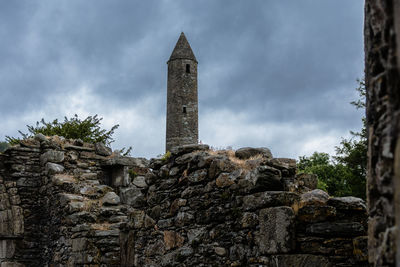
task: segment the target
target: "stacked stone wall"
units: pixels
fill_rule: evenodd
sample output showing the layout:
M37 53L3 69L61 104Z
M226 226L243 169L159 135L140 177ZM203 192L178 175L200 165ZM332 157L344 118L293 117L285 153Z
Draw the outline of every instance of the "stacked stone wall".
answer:
M315 188L318 180L313 176L297 174L295 160L274 158L267 148L247 148L236 151L210 151L206 145L188 145L173 149L170 158L148 160L137 158L121 157L100 144L88 144L78 140L68 140L58 137L45 137L39 135L7 150L0 158L0 219L0 266L230 266L366 266L366 211L364 201L356 198L334 198Z
M400 94L399 57L398 52L400 48L398 42L400 38L400 11L398 1L386 0L373 1L367 0L365 6L365 78L367 93L367 127L369 138L368 151L369 155L367 187L369 218L369 262L375 266L399 266L400 258L400 253L397 252L398 261L396 265L396 249L400 251L400 235L397 230L400 219L400 146L399 138L400 128ZM396 231L398 236L396 242Z
M1 155L0 188L0 258L1 266L22 266L26 264L31 265L40 265L43 248L41 241L42 236L40 231L41 215L44 211L40 204L39 191L41 184L41 171L39 158L40 152L39 148L19 147L11 150L5 155Z
M367 217L365 203L360 199L351 197L337 198L330 197L326 192L316 189L316 178L308 175L296 175L295 160L270 158L270 152L252 159L239 159L230 152L215 152L207 150L207 146L186 146L172 151L170 160L153 160L150 165L153 171L147 174L146 179L148 186L145 205L136 207L129 215L129 222L123 232L124 240L135 240L125 243L125 264L132 263L136 266L367 266L366 237Z

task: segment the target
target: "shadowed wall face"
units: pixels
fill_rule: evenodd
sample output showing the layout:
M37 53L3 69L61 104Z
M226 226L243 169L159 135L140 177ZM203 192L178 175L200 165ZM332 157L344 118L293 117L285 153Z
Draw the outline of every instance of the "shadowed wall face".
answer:
M396 249L400 248L400 239L398 235L398 227L400 218L399 189L400 185L399 181L400 155L399 143L400 125L400 77L398 67L398 50L399 44L395 44L400 34L398 23L399 12L398 1L376 0L367 0L365 6L365 77L367 93L367 128L369 137L367 187L369 218L368 232L369 232L368 240L369 262L375 266L399 266L399 260L395 260L400 256Z
M167 114L166 137L166 151L176 146L198 143L198 103L197 80L197 61L183 33L182 33L168 62L168 74L167 97Z

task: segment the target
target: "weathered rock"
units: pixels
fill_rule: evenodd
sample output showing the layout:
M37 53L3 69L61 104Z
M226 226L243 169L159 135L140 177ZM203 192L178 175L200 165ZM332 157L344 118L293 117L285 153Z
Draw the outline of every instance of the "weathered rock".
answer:
M328 204L327 203L329 198L328 192L327 194L325 191L318 189L316 189L305 193L301 195L299 204L299 208L301 208L305 206L311 205L316 206L314 205L319 205L323 206Z
M170 151L173 156L179 156L183 154L192 153L190 152L196 151L209 150L209 146L205 144L194 144L192 145L186 145L174 147Z
M261 263L265 266L274 267L292 266L301 267L333 267L334 265L326 258L322 256L317 255L303 254L295 254L293 255L275 255L267 257L262 257Z
M104 156L109 156L113 153L112 152L111 148L107 147L105 144L101 143L96 143L95 146L95 150L97 154Z
M133 207L141 207L145 202L145 198L140 189L136 188L122 188L120 191L121 202L125 204L131 205Z
M60 205L63 206L67 205L69 202L74 201L82 201L85 199L80 195L65 193L61 193L57 196L59 196Z
M57 185L68 184L72 184L77 182L77 181L73 176L65 174L54 174L56 175L52 176L52 180L53 184Z
M205 227L200 227L202 228L197 228L188 230L187 233L188 240L189 244L192 244L193 242L200 243L205 236L207 235L207 231Z
M244 212L240 221L241 227L244 228L255 227L259 222L257 214L248 212Z
M366 212L366 206L365 201L359 198L353 197L333 197L335 198L330 198L327 203L337 209L342 210L362 211Z
M251 181L253 186L250 190L254 192L267 191L283 191L283 184L281 181L281 172L274 168L267 166L260 166L250 172L246 175L245 179Z
M102 201L103 204L108 205L118 205L120 202L120 197L114 192L109 192L105 194L101 201Z
M309 190L313 190L317 188L318 180L317 176L314 174L307 174L303 173L296 176L296 177L300 186L303 186L309 189Z
M40 161L42 165L46 164L47 162L58 163L62 162L64 159L64 152L60 151L50 150L41 155L40 157Z
M235 155L237 158L244 159L248 159L254 156L260 155L267 158L272 158L272 154L270 150L269 149L264 147L259 148L243 147L245 148L241 148L235 151Z
M266 254L287 253L293 250L295 245L294 240L294 214L292 209L288 207L276 207L272 208L261 209L259 216L260 224L260 229L256 236L256 242L259 248L260 252Z
M184 239L179 233L172 231L165 231L163 232L164 238L165 247L168 251L169 250L176 247L180 247L183 245Z
M201 170L197 170L189 175L188 176L188 181L193 184L198 183L204 181L207 177L207 170L203 169L199 169Z
M262 162L262 164L264 164L280 170L282 172L282 176L286 177L293 176L295 175L296 171L296 161L295 159L283 158L271 158L273 159L269 159L265 162Z
M27 138L29 139L24 139L19 142L20 145L24 147L37 148L41 147L40 146L40 141L37 140L32 138Z
M46 135L45 137L43 134L39 133L35 135L34 138L36 140L40 142L47 141Z
M84 141L81 139L77 139L72 143L76 146L83 146L84 145Z
M297 219L302 222L317 222L321 221L328 220L335 217L336 213L336 209L334 207L328 206L313 205L309 205L303 207L299 209L297 215Z
M10 259L14 256L16 244L16 240L4 239L2 240L0 240L0 259ZM2 264L0 265L1 267L2 265Z
M214 249L215 253L219 256L225 256L226 254L227 253L225 248L221 247L215 247Z
M361 236L353 239L353 253L357 260L357 261L361 261L366 262L368 259L368 236Z
M50 175L53 174L62 173L64 171L64 167L62 165L50 162L47 162L45 168L46 173Z
M95 150L94 148L90 147L75 145L66 144L65 146L64 144L64 149L68 150L72 150L86 152L94 152ZM94 157L96 156L92 153L82 153L81 156L83 155L84 157L89 158Z
M226 157L220 157L218 158L214 158L214 159L211 164L208 173L210 179L215 178L222 172L230 172L234 170L235 169L235 165Z
M250 210L254 210L262 208L280 206L291 206L299 200L299 195L295 193L291 192L277 191L266 191L268 192L257 193L243 197L243 209L247 211Z
M216 185L219 187L226 187L231 185L235 183L235 180L231 179L229 178L231 178L229 173L221 173L216 180Z
M191 213L187 212L179 212L176 217L175 224L178 226L188 225L194 221L194 217Z
M90 223L94 223L96 220L96 215L86 211L80 211L82 212L74 213L66 217L66 223L70 225L75 225L79 223L87 222Z
M306 231L308 233L313 235L324 236L339 236L337 237L346 236L354 236L361 235L366 232L365 231L364 227L361 223L355 222L348 223L344 222L323 222L319 223L315 223L307 226Z
M133 184L134 185L141 188L145 188L149 186L147 185L145 180L147 179L143 176L136 176L133 180L132 182Z

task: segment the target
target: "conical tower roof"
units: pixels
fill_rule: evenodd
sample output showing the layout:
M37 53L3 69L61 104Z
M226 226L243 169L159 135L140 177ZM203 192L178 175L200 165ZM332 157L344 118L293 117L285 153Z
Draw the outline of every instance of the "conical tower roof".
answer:
M188 59L193 60L197 62L196 57L195 57L193 52L188 41L187 40L183 32L182 32L171 55L169 61L177 59Z

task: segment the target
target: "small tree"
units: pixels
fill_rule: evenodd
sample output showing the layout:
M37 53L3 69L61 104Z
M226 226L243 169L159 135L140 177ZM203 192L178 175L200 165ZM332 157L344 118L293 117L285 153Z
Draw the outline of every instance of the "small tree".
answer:
M362 119L363 125L361 130L357 132L350 131L352 137L349 139L342 139L340 145L336 147L336 156L333 158L338 162L348 167L350 171L350 174L347 178L348 186L354 195L366 199L366 180L367 158L367 154L368 146L367 141L366 120L364 116ZM359 94L359 100L350 102L358 109L365 109L366 91L364 80L358 80L359 84L359 88L356 88Z
M300 173L310 173L318 175L318 183L317 187L328 192L331 196L343 196L352 195L351 189L347 186L347 178L350 174L350 171L345 165L336 163L333 161L328 153L324 153L314 152L312 156L308 157L304 156L299 158L298 169Z
M345 196L350 195L366 199L366 178L367 156L367 138L365 118L362 118L363 126L360 132L356 132L350 131L352 137L349 139L343 139L336 148L336 156L331 157L326 153L321 153L315 152L312 156L308 157L299 157L298 168L300 172L317 174L319 179L318 187L327 191L330 195L337 196ZM365 109L365 84L363 80L358 80L360 86L356 89L359 94L359 100L350 102L358 109Z

